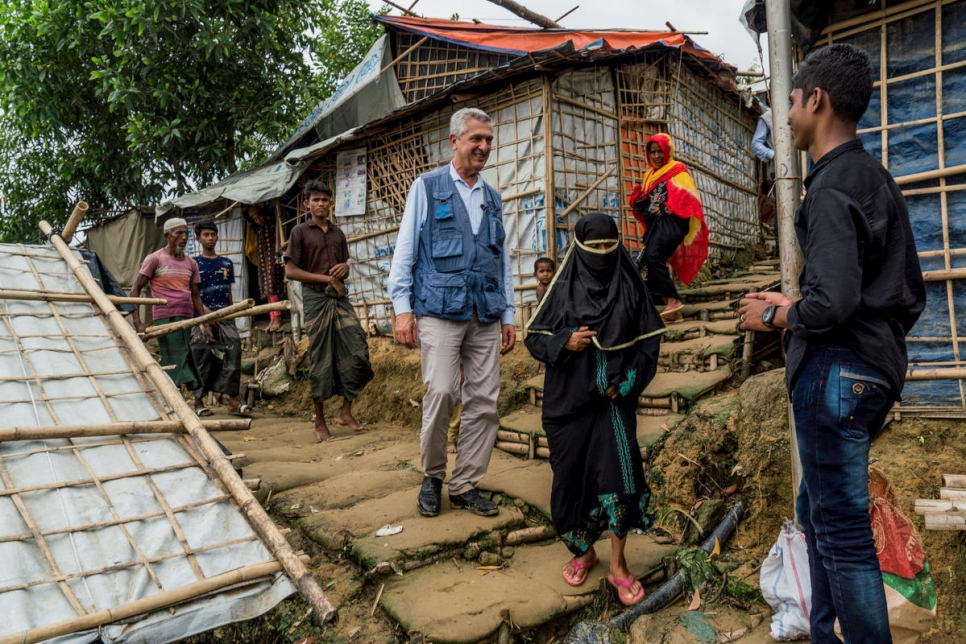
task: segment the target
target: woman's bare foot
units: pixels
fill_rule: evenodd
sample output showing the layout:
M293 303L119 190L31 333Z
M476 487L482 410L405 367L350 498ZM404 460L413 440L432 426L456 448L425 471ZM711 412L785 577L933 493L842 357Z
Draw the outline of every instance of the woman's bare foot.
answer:
M448 442L447 445L447 453L453 454L457 454L456 443L452 442Z
M266 332L272 332L276 331L280 328L281 324L281 317L270 318L270 323L266 328Z

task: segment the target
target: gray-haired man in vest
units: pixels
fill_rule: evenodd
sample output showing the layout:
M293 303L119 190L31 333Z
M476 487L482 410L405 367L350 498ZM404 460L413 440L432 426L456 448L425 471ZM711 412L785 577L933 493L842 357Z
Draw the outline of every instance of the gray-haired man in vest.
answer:
M428 389L424 398L420 447L424 478L417 502L420 514L435 517L440 511L442 486L447 466L446 440L449 422L457 399L463 403L456 463L449 485L450 506L485 516L498 514L498 506L482 497L475 488L486 472L498 430L499 356L511 350L515 342L513 283L503 224L501 196L479 176L492 148L493 130L490 117L480 109L464 108L452 115L449 138L454 154L451 164L417 177L410 189L397 240L388 282L389 294L396 313L395 340L409 348L420 346L423 382ZM460 363L466 373L460 393Z

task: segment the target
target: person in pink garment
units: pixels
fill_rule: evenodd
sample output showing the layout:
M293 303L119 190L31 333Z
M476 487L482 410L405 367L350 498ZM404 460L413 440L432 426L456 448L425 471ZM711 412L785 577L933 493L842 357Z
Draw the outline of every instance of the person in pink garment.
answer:
M147 256L142 264L131 292L131 297L139 297L143 289L150 284L152 295L156 298L166 299L168 304L153 308L154 325L158 326L202 315L208 312L201 300L199 291L200 275L196 261L185 253L188 236L187 222L183 219L173 218L164 223L164 234L168 244L163 248ZM201 384L200 374L190 349L190 329L184 329L158 337L158 342L161 356L160 365L173 367L168 374L176 385L184 384L190 389L197 389ZM136 307L132 314L132 322L138 334L144 334L146 327L139 315L139 311ZM210 340L211 331L209 325L203 325L203 331Z

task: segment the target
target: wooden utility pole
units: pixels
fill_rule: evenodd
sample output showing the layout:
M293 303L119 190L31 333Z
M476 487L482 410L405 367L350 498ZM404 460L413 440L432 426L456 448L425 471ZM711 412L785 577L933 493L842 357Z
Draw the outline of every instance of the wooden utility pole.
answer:
M799 278L803 263L802 253L797 241L794 225L794 217L798 206L801 187L801 175L799 159L787 121L789 109L788 98L791 92L792 67L791 18L789 3L785 0L766 0L766 11L770 60L772 128L775 155L777 223L779 229L782 293L791 297L800 297ZM796 428L790 403L788 413L790 432L793 498L797 497L802 475Z
M560 24L540 14L534 12L513 0L489 0L489 1L506 9L528 21L542 28L546 29L563 28Z

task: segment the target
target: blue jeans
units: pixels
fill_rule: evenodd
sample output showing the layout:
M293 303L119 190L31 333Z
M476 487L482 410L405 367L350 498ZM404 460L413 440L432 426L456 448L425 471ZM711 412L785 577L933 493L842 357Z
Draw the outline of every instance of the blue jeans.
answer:
M818 345L807 350L791 394L803 475L796 508L809 548L812 607L810 618L812 644L839 643L833 631L834 619L839 619L846 644L891 644L885 595L871 527L868 505L868 454L871 440L880 430L893 401L891 387L882 375L864 362L850 349L834 345Z

